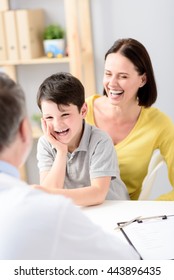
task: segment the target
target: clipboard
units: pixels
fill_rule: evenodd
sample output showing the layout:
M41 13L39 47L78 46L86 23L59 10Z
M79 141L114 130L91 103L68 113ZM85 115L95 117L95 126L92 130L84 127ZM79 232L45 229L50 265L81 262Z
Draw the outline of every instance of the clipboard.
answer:
M139 255L140 259L153 260L165 260L174 259L174 214L170 215L165 215L146 217L137 217L129 221L117 223L118 227L117 226L116 230L121 230L128 242L132 245Z

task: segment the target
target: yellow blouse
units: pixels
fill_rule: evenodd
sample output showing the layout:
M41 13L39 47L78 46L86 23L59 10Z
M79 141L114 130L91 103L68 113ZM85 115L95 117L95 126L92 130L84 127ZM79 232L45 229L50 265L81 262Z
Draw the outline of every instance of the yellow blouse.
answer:
M159 149L165 160L168 168L168 175L172 186L174 186L174 127L173 123L170 118L156 108L152 107L148 108L142 108L139 118L136 124L132 130L125 139L116 145L115 147L118 157L121 178L127 186L130 197L133 200L137 200L140 193L143 180L147 173L148 166L152 155L155 149ZM88 112L86 118L86 122L92 125L95 125L93 111L93 104L95 99L101 97L101 95L92 95L86 99L88 107ZM159 197L158 200L174 200L174 189L172 191Z

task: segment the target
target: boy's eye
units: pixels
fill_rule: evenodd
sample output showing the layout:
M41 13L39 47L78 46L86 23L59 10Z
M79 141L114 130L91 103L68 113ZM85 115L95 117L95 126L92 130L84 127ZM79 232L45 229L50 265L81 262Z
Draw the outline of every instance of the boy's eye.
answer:
M44 118L47 120L49 120L53 118L54 117L49 116Z
M64 113L63 115L62 113L62 117L65 117L70 115L68 113Z

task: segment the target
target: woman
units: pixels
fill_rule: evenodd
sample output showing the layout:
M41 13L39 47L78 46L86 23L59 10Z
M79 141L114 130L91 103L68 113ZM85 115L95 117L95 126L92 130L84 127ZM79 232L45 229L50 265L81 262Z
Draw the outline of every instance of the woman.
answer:
M149 55L145 48L141 43L134 39L118 39L107 52L105 56L105 65L103 82L104 90L104 95L94 95L89 97L86 101L88 105L88 113L86 119L87 122L100 128L108 132L112 139L117 153L119 162L121 177L128 189L130 198L134 200L138 199L140 193L143 180L147 173L148 166L153 153L158 148L165 159L168 169L168 173L170 182L174 187L174 127L172 121L163 113L151 106L156 101L157 95L157 90L154 76L153 69ZM174 189L171 192L163 195L158 198L160 200L174 200Z

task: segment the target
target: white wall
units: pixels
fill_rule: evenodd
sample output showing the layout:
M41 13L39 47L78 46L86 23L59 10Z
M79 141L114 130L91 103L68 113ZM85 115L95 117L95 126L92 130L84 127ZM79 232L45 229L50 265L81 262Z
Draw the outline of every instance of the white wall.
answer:
M173 66L174 62L174 34L173 30L174 22L174 0L148 0L144 1L140 0L91 0L91 13L94 53L97 91L102 94L102 83L104 59L104 54L117 38L132 37L142 42L147 49L151 57L154 68L158 89L158 99L155 105L164 112L167 113L174 121L174 113L173 106L174 92L173 88L174 74ZM18 74L19 80L23 85L27 93L27 99L29 115L38 109L35 103L35 96L38 86L43 79L45 77L51 73L60 70L57 65L36 66L24 66L18 67ZM41 7L46 8L46 22L57 21L63 25L66 25L63 16L63 8L61 0L32 0L28 1L18 0L11 0L14 6L22 6L29 8ZM29 182L36 180L37 174L33 173L35 168L33 163L29 163ZM164 169L158 181L161 186L169 185L166 179L168 173Z
M92 6L91 13L92 11L93 34L95 57L95 62L97 81L97 87L98 91L102 92L102 74L104 55L107 50L117 38L132 37L142 42L148 50L151 57L154 68L158 89L158 100L156 104L159 108L169 114L174 119L173 103L171 101L174 95L173 90L173 85L174 73L173 69L174 57L174 0L148 0L144 1L140 0L91 0Z

